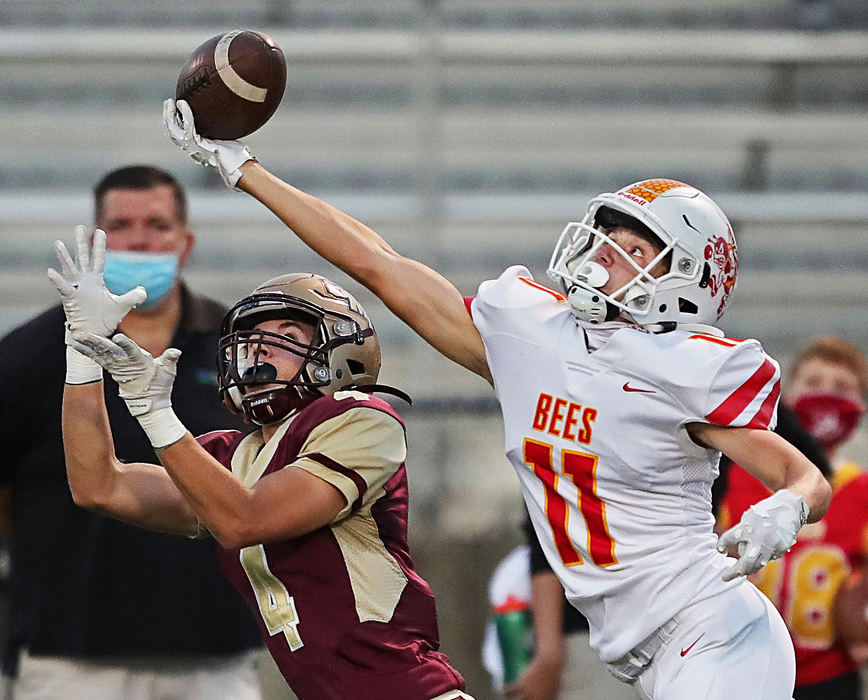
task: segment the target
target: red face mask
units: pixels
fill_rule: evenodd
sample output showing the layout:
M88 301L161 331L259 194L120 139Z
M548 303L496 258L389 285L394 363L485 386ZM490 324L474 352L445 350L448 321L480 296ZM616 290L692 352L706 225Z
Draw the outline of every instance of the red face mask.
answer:
M858 424L864 411L863 407L857 402L841 396L823 393L808 393L799 397L792 406L802 426L816 438L826 450L831 449L845 442L853 432Z

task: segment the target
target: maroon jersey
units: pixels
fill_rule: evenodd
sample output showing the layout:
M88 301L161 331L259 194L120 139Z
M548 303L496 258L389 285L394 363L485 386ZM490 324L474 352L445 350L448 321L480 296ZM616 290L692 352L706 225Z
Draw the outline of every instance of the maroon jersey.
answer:
M434 598L429 586L414 569L407 545L408 488L405 467L406 443L402 421L385 401L360 392L342 392L316 400L284 424L266 445L258 432L247 436L235 431L212 432L198 438L201 445L249 487L265 475L287 467L301 468L327 481L344 494L347 504L332 524L297 538L237 549L217 548L224 573L258 616L269 651L287 682L301 700L366 699L427 700L453 689L464 689L464 681L440 649Z

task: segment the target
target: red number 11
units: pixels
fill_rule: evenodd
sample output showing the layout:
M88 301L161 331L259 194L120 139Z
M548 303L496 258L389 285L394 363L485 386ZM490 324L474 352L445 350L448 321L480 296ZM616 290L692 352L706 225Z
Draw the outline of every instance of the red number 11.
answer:
M596 480L597 456L584 453L564 450L562 454L562 473L570 478L578 490L578 507L585 521L588 533L587 550L594 564L604 567L617 562L614 552L614 542L609 534L604 503L596 493ZM551 527L556 547L565 566L575 566L583 563L583 559L567 532L569 509L567 503L557 491L557 484L560 474L553 469L553 446L525 438L524 445L524 459L544 485L546 498L545 505L546 516Z

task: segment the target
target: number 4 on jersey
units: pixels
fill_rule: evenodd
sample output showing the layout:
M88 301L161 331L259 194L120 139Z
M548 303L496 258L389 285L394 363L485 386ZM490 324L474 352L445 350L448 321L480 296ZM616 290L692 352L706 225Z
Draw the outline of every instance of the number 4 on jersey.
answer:
M293 597L291 597L283 584L269 569L264 547L260 544L241 549L240 561L256 595L261 615L270 635L283 633L291 651L296 651L304 645L298 632L299 621Z
M557 484L561 473L569 477L578 490L578 507L586 524L588 535L587 550L594 564L603 567L618 563L614 551L614 542L609 534L604 503L596 493L596 482L597 456L585 453L563 450L561 457L561 472L555 472L553 458L553 446L548 444L525 438L524 445L524 459L544 485L546 498L545 512L552 531L554 542L564 566L575 566L583 563L583 559L568 534L569 505L557 491Z

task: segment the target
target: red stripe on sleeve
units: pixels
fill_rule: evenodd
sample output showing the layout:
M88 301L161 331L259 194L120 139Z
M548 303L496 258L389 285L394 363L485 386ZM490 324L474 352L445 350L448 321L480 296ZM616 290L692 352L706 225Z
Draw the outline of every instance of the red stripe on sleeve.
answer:
M774 364L767 359L759 369L740 387L734 392L705 418L711 423L725 426L732 423L761 391L776 372Z
M556 298L559 302L563 302L567 300L567 297L535 281L524 277L517 277L518 280L534 288L544 292Z
M472 318L471 305L473 300L475 299L476 295L468 296L463 297L465 306L468 313Z
M703 334L696 334L691 336L687 339L699 339L729 347L735 347L738 341L734 339L716 337Z
M778 381L763 403L756 415L746 427L754 428L767 429L775 408L780 391L780 382Z

